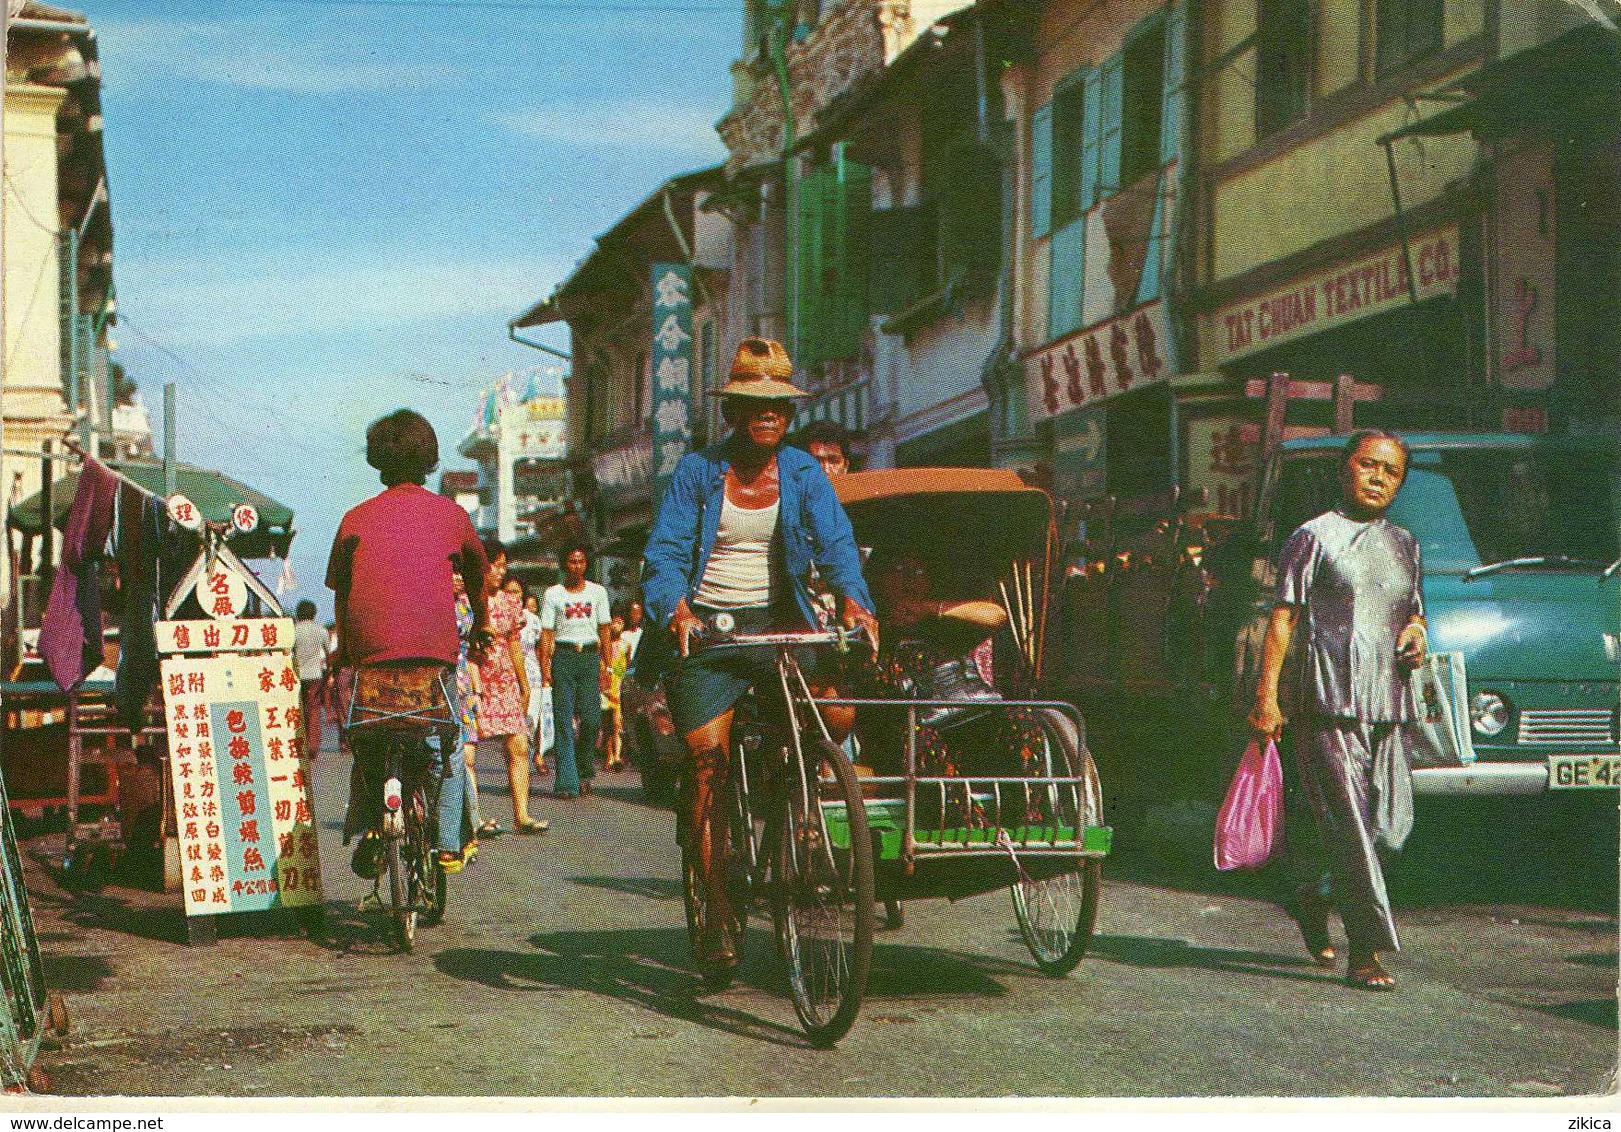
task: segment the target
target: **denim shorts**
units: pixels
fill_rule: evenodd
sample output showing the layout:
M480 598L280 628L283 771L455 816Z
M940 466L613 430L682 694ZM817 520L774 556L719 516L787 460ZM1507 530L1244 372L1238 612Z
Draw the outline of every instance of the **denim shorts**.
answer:
M700 647L696 637L689 657L676 660L666 682L669 709L678 735L685 735L730 710L751 687L758 688L762 694L781 699L775 646L721 649L709 654ZM775 616L769 606L724 610L734 619L736 633L755 633L773 630L794 631L806 629L802 621L786 625L783 618ZM818 657L815 649L795 649L795 657L808 677L816 669ZM719 610L693 604L692 611L707 623Z

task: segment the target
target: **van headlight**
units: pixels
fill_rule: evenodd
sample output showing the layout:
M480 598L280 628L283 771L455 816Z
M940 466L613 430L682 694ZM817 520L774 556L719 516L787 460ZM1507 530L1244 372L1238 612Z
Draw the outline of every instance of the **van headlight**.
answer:
M1478 692L1471 698L1469 707L1473 730L1482 736L1491 737L1498 735L1507 727L1511 716L1511 707L1504 697L1495 692L1487 690Z

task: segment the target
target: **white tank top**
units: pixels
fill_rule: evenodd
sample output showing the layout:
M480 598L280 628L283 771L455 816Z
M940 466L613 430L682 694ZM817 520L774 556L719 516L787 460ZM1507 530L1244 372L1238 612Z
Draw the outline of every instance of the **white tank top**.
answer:
M723 504L716 539L694 599L696 603L720 609L733 609L769 605L771 598L771 543L777 526L780 500L762 508L748 509L736 506L723 493Z

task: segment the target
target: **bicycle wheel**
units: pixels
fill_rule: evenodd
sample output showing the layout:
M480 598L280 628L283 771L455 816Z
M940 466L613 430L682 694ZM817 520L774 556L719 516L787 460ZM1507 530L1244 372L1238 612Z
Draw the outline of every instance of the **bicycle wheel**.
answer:
M699 864L698 841L686 816L690 811L687 780L684 775L678 794L678 839L681 849L683 899L688 931L689 951L706 983L717 989L729 985L735 966L720 969L709 967L697 958L701 940L709 921L708 896ZM741 963L747 924L746 886L740 882L740 872L747 869L746 849L738 840L737 805L735 777L727 789L727 814L732 826L728 858L728 882L732 896L734 948Z
M403 837L385 835L385 857L390 893L390 911L394 920L396 941L401 951L409 953L414 943L417 913L411 899L412 895L414 872Z
M422 926L435 926L443 920L447 903L448 880L438 860L437 798L429 796L436 791L414 790L407 823L407 841L411 845L412 873L412 905L419 910L419 921Z
M1101 860L1078 856L1056 875L1036 879L1024 874L1010 889L1019 930L1040 972L1060 978L1074 969L1084 956L1095 928L1101 892ZM1073 722L1057 710L1041 709L1035 713L1043 735L1044 774L1055 777L1072 777L1080 779L1074 820L1079 838L1081 829L1102 824L1101 788L1095 766Z
M787 962L791 996L802 1026L813 1045L829 1047L847 1033L859 1012L869 974L874 923L874 901L872 848L862 796L853 770L842 750L818 737L807 741L806 766L811 797L797 768L790 761L777 822L776 852L772 890L773 919L780 951Z

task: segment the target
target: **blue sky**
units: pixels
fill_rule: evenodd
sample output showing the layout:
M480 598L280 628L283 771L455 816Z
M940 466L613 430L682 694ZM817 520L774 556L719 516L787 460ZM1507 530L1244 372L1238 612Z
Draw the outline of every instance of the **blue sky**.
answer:
M327 549L343 511L380 488L362 456L365 424L402 404L422 410L439 432L445 467L464 464L453 449L470 425L479 390L504 371L547 362L548 356L507 342L505 323L564 278L600 233L668 176L724 158L713 124L728 107L741 7L730 0L651 0L625 12L545 0L338 3L333 0L185 4L148 0L109 0L81 7L99 32L118 293L118 352L160 428L162 383L178 383L180 459L226 471L294 508L299 532L292 554L301 596L330 608L322 581ZM557 326L539 337L566 349L566 330Z

